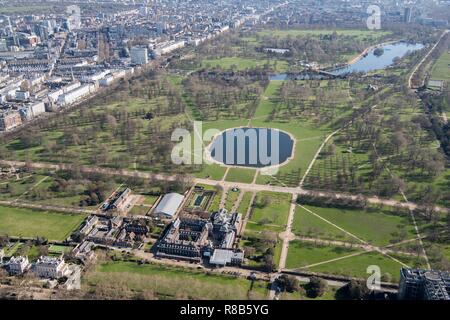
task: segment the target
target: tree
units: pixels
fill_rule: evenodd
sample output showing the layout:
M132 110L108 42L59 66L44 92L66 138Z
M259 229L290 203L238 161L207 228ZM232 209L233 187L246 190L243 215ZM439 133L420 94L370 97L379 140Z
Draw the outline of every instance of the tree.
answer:
M319 297L323 295L326 291L328 287L326 280L322 279L323 278L315 277L314 276L310 278L310 282L306 285L306 290L308 297L313 298Z
M277 279L278 285L286 291L292 293L292 292L296 292L300 290L300 283L298 279L294 276L289 275L285 275L283 274Z
M339 289L336 294L338 298L342 299L361 300L365 298L369 295L370 291L365 282L361 280L352 280L344 286Z
M381 277L381 281L384 282L388 282L388 283L392 281L392 277L390 273L384 273Z
M276 267L274 263L274 259L273 255L266 253L263 257L264 262L263 266L264 270L268 272L272 272Z

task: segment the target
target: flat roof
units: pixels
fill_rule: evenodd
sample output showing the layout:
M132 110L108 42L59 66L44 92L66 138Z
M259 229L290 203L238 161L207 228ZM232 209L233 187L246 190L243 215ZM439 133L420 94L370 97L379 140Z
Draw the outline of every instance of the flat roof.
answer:
M182 203L184 199L184 196L180 194L176 193L170 193L163 196L163 197L156 207L154 212L157 214L164 214L170 216L174 216Z

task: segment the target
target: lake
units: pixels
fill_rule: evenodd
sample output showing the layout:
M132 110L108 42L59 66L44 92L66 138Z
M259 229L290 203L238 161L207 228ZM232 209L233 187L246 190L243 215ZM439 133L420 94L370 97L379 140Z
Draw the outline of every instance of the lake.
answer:
M385 49L382 55L378 56L374 54L375 48L369 51L367 55L358 60L354 63L347 66L330 71L332 73L336 75L342 75L350 73L361 72L366 73L372 71L383 69L393 65L395 58L400 58L404 57L407 53L422 49L424 46L421 44L412 44L404 42L398 42L394 43L388 44L378 47Z
M378 47L383 48L384 52L381 56L376 56L374 53L375 48L368 52L368 54L350 65L332 70L327 71L337 76L344 76L349 73L360 72L366 73L372 71L383 69L393 65L395 57L402 58L408 53L424 48L423 44L414 44L403 42L398 42L389 44ZM268 80L318 80L325 79L326 77L313 72L303 72L298 74L292 74L282 73L270 75Z
M244 127L242 128L235 128L224 131L214 138L209 148L210 155L213 160L222 164L253 168L259 168L275 166L286 162L292 155L294 145L294 141L288 133L277 129L265 128L254 128Z

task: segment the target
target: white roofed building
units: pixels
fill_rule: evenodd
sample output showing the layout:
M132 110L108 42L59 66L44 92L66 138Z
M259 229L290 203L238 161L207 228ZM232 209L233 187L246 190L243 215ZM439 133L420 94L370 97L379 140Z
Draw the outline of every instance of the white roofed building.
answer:
M164 195L164 196L158 204L154 211L154 214L160 216L164 218L173 218L176 214L179 208L183 202L184 200L184 196L180 194L176 193L171 193Z

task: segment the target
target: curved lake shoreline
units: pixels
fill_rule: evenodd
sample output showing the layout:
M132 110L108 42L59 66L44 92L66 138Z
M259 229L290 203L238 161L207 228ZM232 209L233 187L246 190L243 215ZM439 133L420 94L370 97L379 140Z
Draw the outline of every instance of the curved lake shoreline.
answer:
M328 76L318 74L321 72L329 73L329 76L344 77L351 73L360 72L367 73L373 71L385 69L391 66L396 58L402 58L409 52L420 50L424 48L424 45L419 43L409 43L405 41L389 41L366 48L361 54L351 60L348 64L335 68L329 68L321 70L307 71L297 74L282 73L270 75L268 80L286 80L290 79L297 80L324 79ZM378 56L373 53L378 48L383 48L383 54Z
M206 151L207 160L223 166L243 168L263 169L278 167L285 164L293 158L295 147L295 138L290 133L274 128L263 128L237 127L227 129L214 136ZM277 148L277 153L273 158L272 151L272 147ZM267 157L270 162L262 161L261 157ZM249 156L252 154L257 154L256 158ZM271 141L273 137L279 141ZM231 151L231 156L226 154Z

